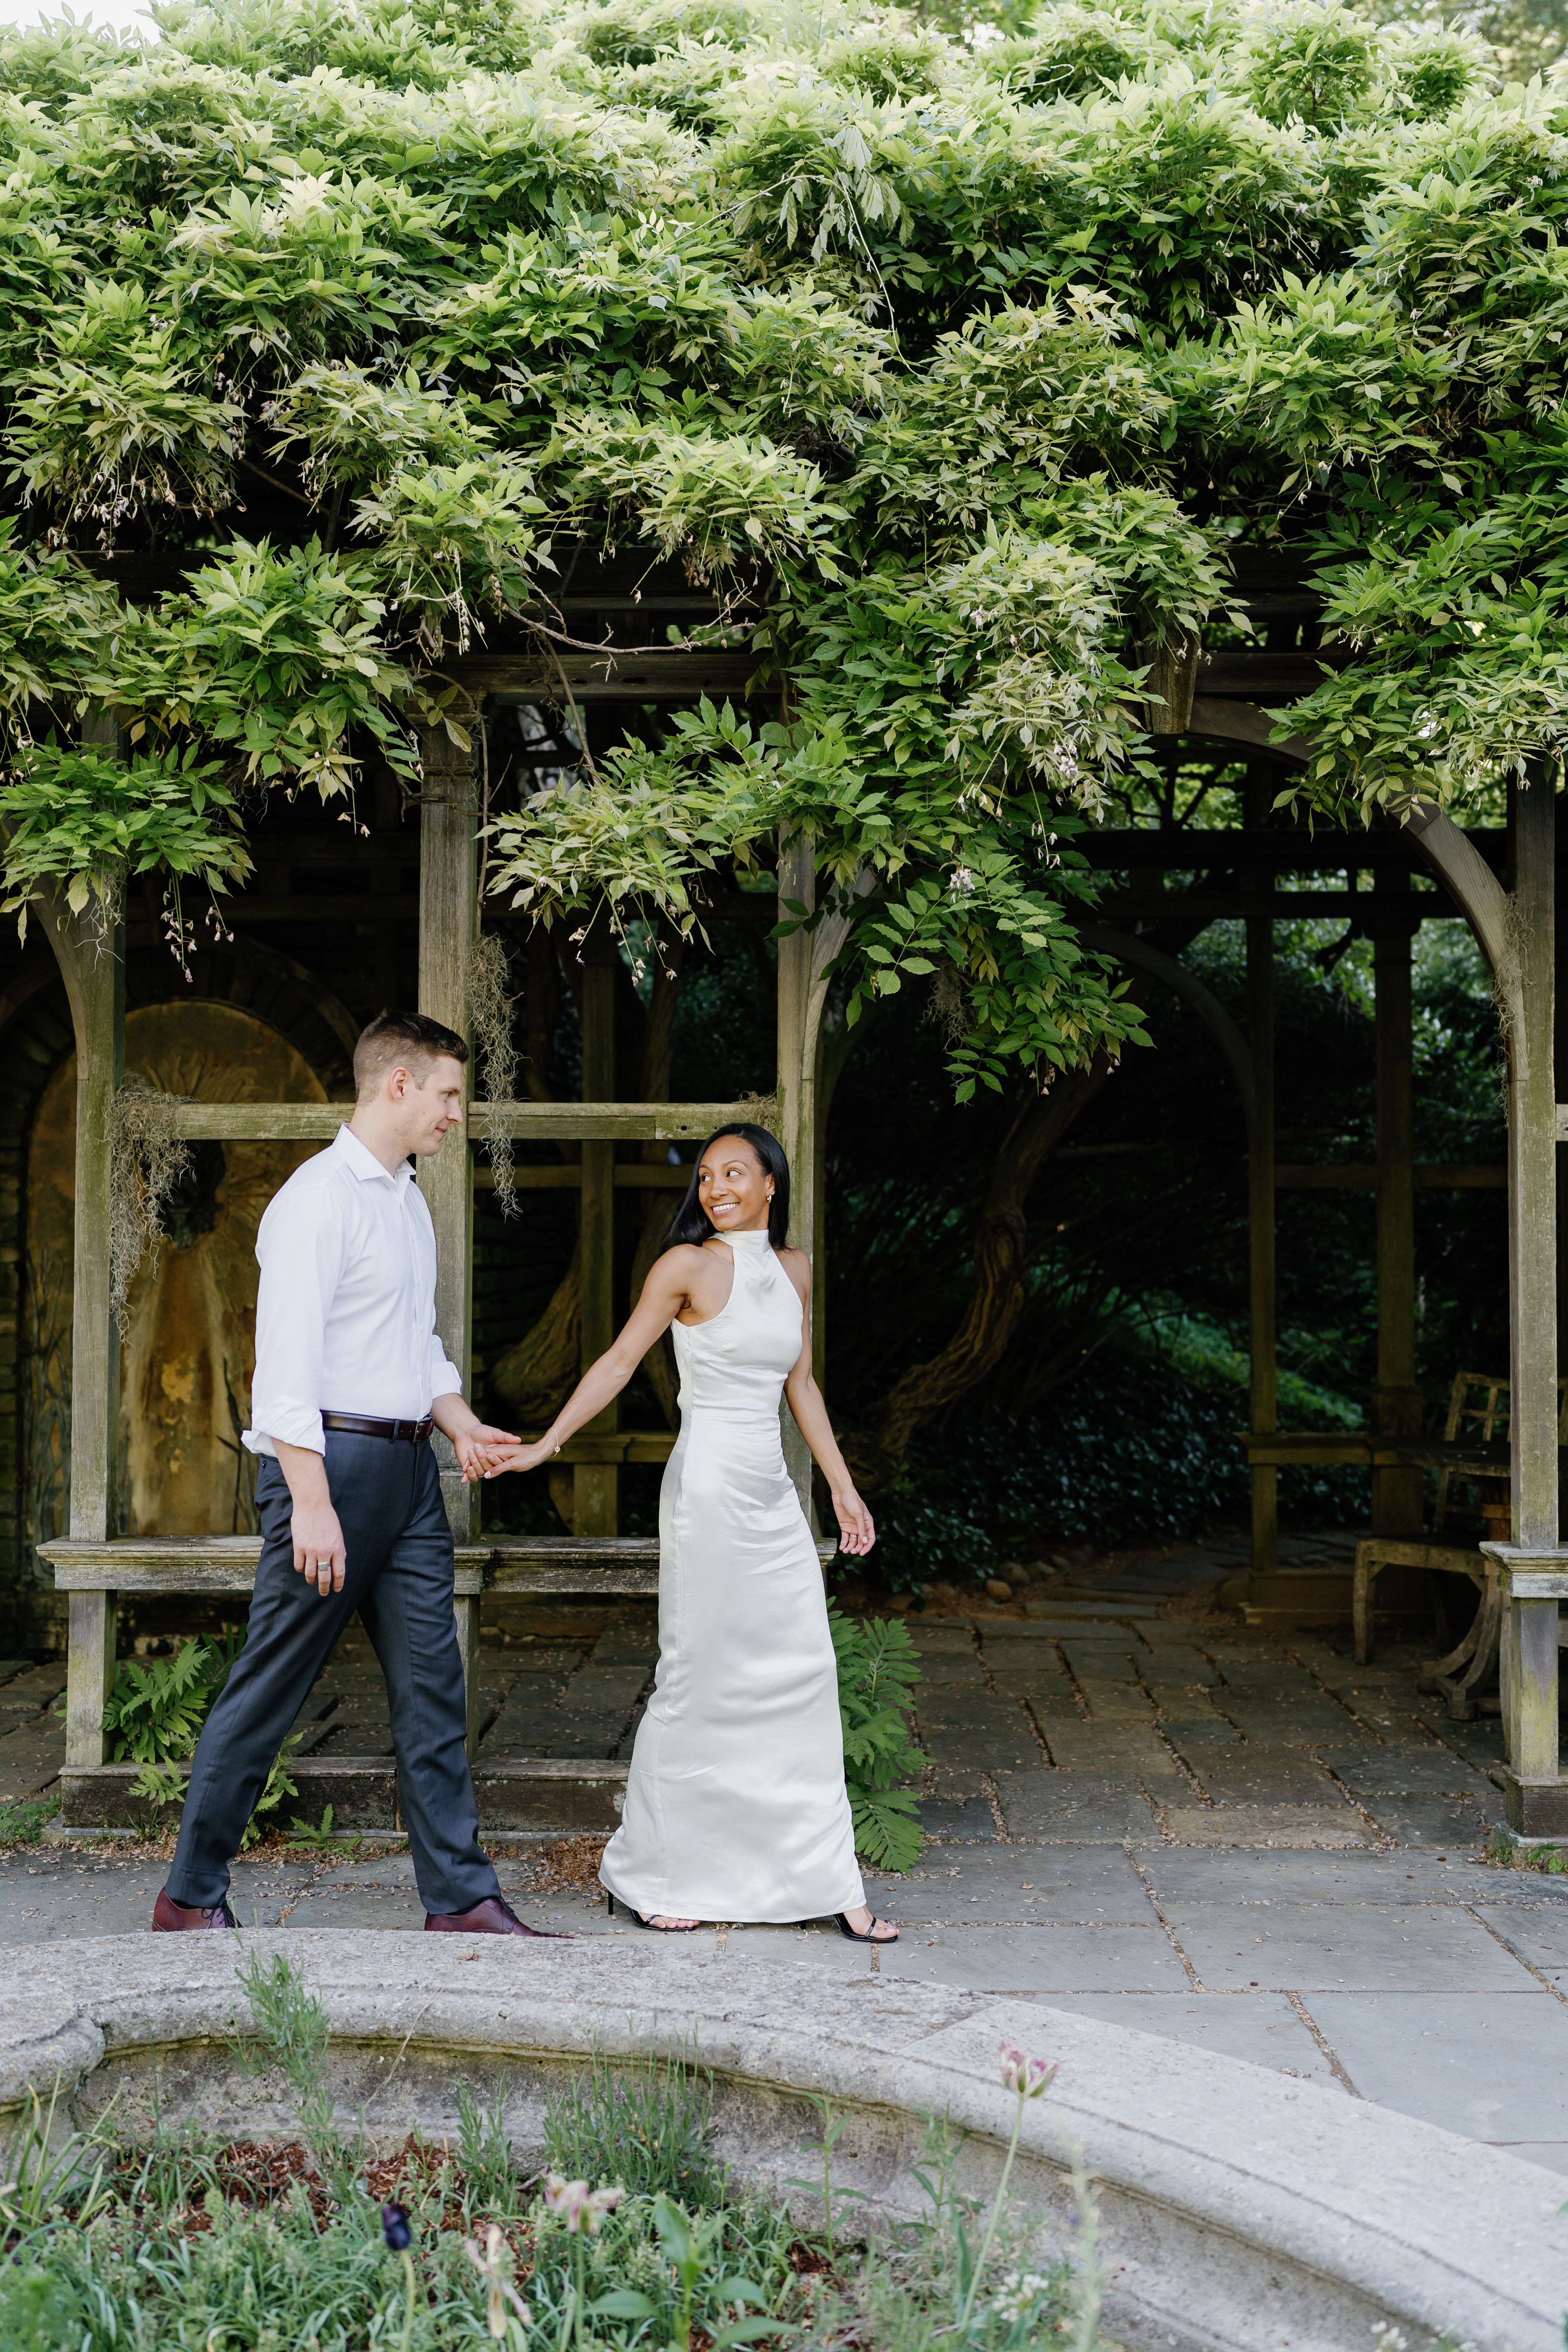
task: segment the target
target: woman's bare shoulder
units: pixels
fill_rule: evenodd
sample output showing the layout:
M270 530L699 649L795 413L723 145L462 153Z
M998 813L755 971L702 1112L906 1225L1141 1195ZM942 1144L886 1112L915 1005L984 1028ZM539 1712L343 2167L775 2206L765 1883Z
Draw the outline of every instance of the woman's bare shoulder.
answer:
M809 1295L811 1280L811 1263L808 1255L803 1249L791 1245L775 1251L779 1261L804 1298Z
M700 1244L680 1243L665 1249L655 1260L647 1276L647 1286L656 1292L688 1291L693 1282L702 1280L709 1255Z
M654 1264L685 1272L708 1260L712 1255L701 1244L674 1243L662 1252Z

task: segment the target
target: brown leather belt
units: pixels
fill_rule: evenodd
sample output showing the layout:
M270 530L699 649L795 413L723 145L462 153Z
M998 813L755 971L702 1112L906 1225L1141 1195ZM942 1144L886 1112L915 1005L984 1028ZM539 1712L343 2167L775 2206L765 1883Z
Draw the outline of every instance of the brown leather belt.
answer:
M416 1422L382 1419L323 1410L321 1415L323 1429L418 1444L427 1441L435 1425L429 1415Z

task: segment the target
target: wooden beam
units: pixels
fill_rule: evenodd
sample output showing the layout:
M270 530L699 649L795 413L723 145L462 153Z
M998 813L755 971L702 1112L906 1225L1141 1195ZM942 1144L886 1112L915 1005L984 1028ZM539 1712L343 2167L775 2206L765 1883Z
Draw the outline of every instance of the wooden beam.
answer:
M1413 801L1401 829L1466 917L1492 970L1507 992L1514 962L1509 935L1508 896L1482 849L1500 859L1506 841L1494 833L1464 834L1434 803Z
M372 929L390 924L412 924L420 918L420 900L395 893L384 896L373 894L319 897L306 894L283 897L248 896L241 890L221 901L225 919L244 924L290 924L313 923L345 928L360 925Z
M1223 1053L1240 1092L1248 1134L1252 1132L1256 1114L1252 1055L1247 1041L1210 988L1178 960L1142 938L1098 924L1084 924L1078 934L1085 945L1109 954L1152 977L1169 989L1195 1012ZM1094 1147L1069 1147L1058 1159Z
M1555 1552L1560 1541L1556 1307L1556 1109L1553 1071L1555 806L1551 782L1538 772L1527 786L1510 785L1514 883L1503 948L1502 989L1508 1055L1512 1528L1513 1547L1537 1554ZM1557 1601L1510 1597L1504 1618L1500 1654L1504 1721L1511 1776L1507 1794L1510 1824L1527 1834L1542 1811L1556 1818L1559 1771Z
M1252 823L1239 827L1175 826L1110 826L1088 830L1072 845L1096 870L1121 871L1136 866L1194 872L1331 872L1374 869L1385 864L1429 868L1449 887L1445 859L1454 835L1492 879L1506 858L1506 835L1500 828L1477 828L1465 834L1443 817L1440 835L1429 844L1426 832L1414 815L1404 826L1383 829L1276 826ZM1428 827L1441 813L1419 803ZM1239 715L1244 706L1226 706L1228 716Z
M817 1165L816 1100L820 1003L814 1009L812 982L814 932L797 929L777 942L776 1052L779 1108L777 1130L791 1172L790 1243L812 1254L816 1242L816 1183ZM811 837L798 832L782 833L777 863L779 921L795 920L795 909L815 910L816 900L815 853ZM784 1456L809 1523L816 1529L810 1451L786 1403L781 1406ZM813 1257L813 1289L821 1277Z
M565 1441L561 1450L561 1461L567 1465L589 1465L661 1464L667 1462L677 1440L671 1431L625 1430L615 1428L607 1431L584 1429ZM524 1443L536 1443L544 1433L538 1431L524 1435Z
M68 1533L73 1539L103 1541L117 1530L115 1476L120 1447L120 1336L110 1305L111 1157L116 1097L124 1074L124 924L101 931L90 909L73 917L60 898L46 899L45 923L58 960L72 1014L77 1056L71 1392ZM66 1709L66 1762L72 1769L91 1769L104 1761L102 1711L115 1676L118 1614L114 1591L108 1588L72 1595L68 1607Z
M765 1125L776 1115L777 1105L773 1097L749 1097L738 1102L649 1103L597 1102L474 1104L468 1123L471 1139L481 1140L498 1132L530 1141L682 1139L704 1140L715 1128L746 1118Z
M1377 1191L1380 1174L1375 1165L1345 1163L1334 1164L1281 1164L1276 1167L1276 1189ZM1415 1188L1437 1190L1506 1189L1507 1171L1505 1164L1415 1163L1411 1175Z
M474 754L443 725L422 731L423 782L420 804L419 1010L468 1040L469 970L477 925L477 831L479 820ZM472 1155L455 1136L437 1156L421 1163L418 1179L434 1223L437 1256L436 1328L448 1356L463 1379L465 1392L470 1388L472 1250ZM434 1439L447 1512L457 1542L470 1540L478 1527L478 1490L464 1484L450 1441L438 1431ZM473 722L478 715L460 699L453 713L455 723ZM464 1105L469 1100L471 1064L464 1069Z
M1100 900L1099 913L1118 924L1157 921L1184 926L1244 919L1270 907L1279 921L1331 917L1344 919L1365 912L1365 895L1352 888L1289 890L1275 901L1245 892L1239 887L1184 892L1110 891ZM1420 919L1448 921L1464 919L1445 895L1432 888L1415 901L1414 911Z
M259 1536L212 1537L191 1538L122 1538L101 1543L60 1540L38 1547L38 1555L52 1569L56 1590L75 1595L121 1591L141 1593L236 1594L252 1591L262 1543ZM488 1549L465 1547L458 1552L455 1587L459 1596L472 1596L482 1590Z
M1417 1436L1421 1424L1422 1399L1415 1383L1415 1283L1413 1145L1414 1131L1412 940L1407 873L1387 866L1376 871L1373 898L1377 1170L1377 1379L1375 1425L1381 1440ZM1378 1468L1373 1478L1371 1527L1374 1536L1418 1536L1422 1530L1423 1475L1416 1468Z
M1309 652L1248 648L1221 648L1200 656L1196 668L1195 695L1200 698L1236 698L1253 703L1264 698L1281 704L1304 698L1327 677L1348 665L1350 655L1333 650Z
M111 1152L116 1098L124 1074L124 950L121 927L100 939L89 917L76 918L70 941L75 986L68 983L77 1044L70 1498L69 1528L73 1538L103 1538L115 1529L114 1469L118 1460L120 1338L110 1308Z
M469 1102L465 1123L469 1142L485 1141L499 1133L529 1142L579 1140L703 1139L717 1127L743 1117L768 1122L777 1108L772 1097L751 1097L740 1102L692 1103ZM174 1132L182 1139L196 1140L315 1140L327 1145L352 1115L353 1103L181 1103L174 1108ZM632 1184L664 1181L663 1171L643 1169L627 1174Z
M744 651L620 646L592 653L547 647L542 642L537 654L472 657L447 666L476 701L487 698L503 702L556 702L568 687L576 701L697 701L705 696L712 701L739 703L752 696L778 691L755 656Z
M1248 1147L1249 1328L1249 1414L1253 1432L1272 1432L1277 1423L1277 1324L1274 1060L1274 938L1272 911L1258 911L1247 920L1247 968L1252 1098ZM1254 1458L1250 1465L1251 1573L1254 1583L1278 1571L1278 1467ZM1245 877L1252 893L1269 897L1271 877L1265 872ZM1250 772L1247 789L1253 799L1258 796Z
M600 1137L583 1144L581 1162L580 1279L583 1314L581 1367L584 1373L612 1345L615 1334L614 1140ZM579 1001L582 1034L582 1088L585 1101L605 1100L615 1095L615 1024L616 942L602 919L584 941ZM619 1471L614 1461L595 1460L578 1452L572 1469L574 1498L573 1534L579 1538L610 1538L617 1534ZM584 1426L583 1437L609 1438L618 1431L618 1402L615 1400Z
M614 1190L645 1191L686 1190L691 1181L692 1166L626 1163L612 1168ZM512 1180L515 1190L579 1190L584 1182L581 1166L574 1164L552 1165L543 1164L514 1167ZM475 1191L494 1189L493 1172L484 1166L477 1166L474 1174Z

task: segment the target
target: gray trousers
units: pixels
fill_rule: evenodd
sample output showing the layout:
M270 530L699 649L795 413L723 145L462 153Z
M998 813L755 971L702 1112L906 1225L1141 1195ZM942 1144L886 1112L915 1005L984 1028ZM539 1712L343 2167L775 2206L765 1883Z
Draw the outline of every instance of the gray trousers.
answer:
M493 1867L479 1846L476 1804L467 1755L465 1687L453 1610L454 1547L431 1446L331 1431L324 1435L328 1484L346 1543L344 1589L324 1596L293 1568L290 1493L277 1460L262 1457L255 1488L264 1538L244 1648L207 1720L195 1751L168 1892L181 1905L211 1908L226 1894L231 1862L279 1748L347 1624L357 1610L385 1675L402 1808L421 1899L428 1913L460 1913L500 1891Z

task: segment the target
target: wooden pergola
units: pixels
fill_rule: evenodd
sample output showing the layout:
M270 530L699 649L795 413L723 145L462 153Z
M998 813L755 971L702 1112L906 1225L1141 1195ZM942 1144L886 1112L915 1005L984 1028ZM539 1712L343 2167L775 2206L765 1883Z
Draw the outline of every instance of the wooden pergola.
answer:
M1510 1822L1525 1837L1568 1838L1568 1793L1557 1756L1558 1600L1568 1593L1568 1551L1559 1547L1556 1151L1563 1127L1553 1087L1555 802L1546 783L1513 793L1506 837L1468 836L1433 806L1415 802L1402 823L1352 835L1268 824L1264 765L1305 759L1305 743L1277 744L1264 705L1300 695L1320 672L1311 656L1227 653L1164 663L1152 711L1158 735L1255 762L1260 781L1241 829L1152 828L1091 837L1093 862L1131 876L1085 936L1183 997L1206 1021L1241 1092L1247 1124L1250 1208L1252 1601L1288 1605L1277 1554L1277 1471L1311 1448L1276 1427L1274 1199L1280 1185L1338 1181L1376 1188L1379 1338L1376 1425L1344 1436L1335 1458L1366 1462L1373 1475L1373 1527L1394 1532L1420 1525L1421 1472L1398 1459L1397 1441L1416 1430L1414 1197L1418 1183L1498 1181L1490 1171L1418 1171L1412 1159L1410 939L1423 914L1452 910L1468 922L1491 968L1508 1051L1512 1542L1495 1546L1506 1610L1501 1658ZM105 1764L101 1709L115 1668L117 1594L244 1591L253 1578L256 1539L229 1536L176 1541L116 1537L113 1483L119 1435L118 1338L110 1315L109 1198L112 1106L124 1069L124 948L53 906L45 914L69 999L78 1057L69 1536L39 1549L69 1600L65 1821L84 1826L123 1818L126 1768ZM466 1138L421 1171L439 1244L438 1330L466 1372L471 1348L474 1147L497 1137L579 1143L584 1361L612 1338L611 1242L618 1143L699 1139L745 1106L615 1101L611 968L589 950L582 993L583 1099L571 1103L469 1101ZM1272 929L1278 915L1340 910L1351 901L1375 938L1378 1155L1374 1171L1281 1168L1275 1156ZM483 1591L649 1592L657 1583L656 1547L616 1533L616 1475L626 1459L662 1459L670 1440L621 1431L609 1412L570 1448L575 1507L572 1538L486 1544L444 1440L443 1486L458 1544L458 1618L470 1683ZM418 890L419 1009L466 1032L470 959L477 936L480 789L474 756L442 728L425 738ZM741 698L754 681L751 657L608 645L603 652L487 657L448 667L460 694L452 714L478 728L494 705L566 695L574 705ZM822 1035L829 971L845 928L833 921L782 940L778 951L776 1125L794 1170L794 1231L820 1267ZM1247 1036L1148 926L1200 928L1219 914L1245 916L1248 946ZM347 1108L341 1104L184 1104L174 1111L176 1133L190 1139L330 1139ZM498 1768L516 1779L518 1821L572 1824L574 1792L626 1769L547 1760ZM808 841L779 843L779 898L815 905L815 870ZM1280 871L1371 868L1373 890L1275 891ZM791 1466L809 1508L809 1461L785 1415ZM300 1764L319 1801L343 1766ZM1210 875L1185 895L1164 888L1172 868ZM1432 875L1444 897L1410 891L1413 869Z

